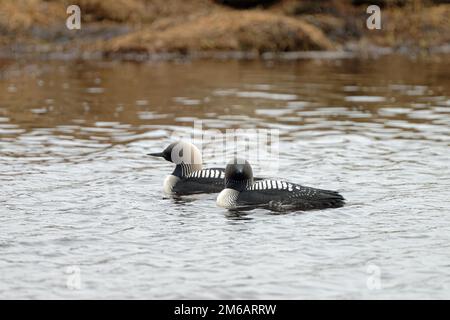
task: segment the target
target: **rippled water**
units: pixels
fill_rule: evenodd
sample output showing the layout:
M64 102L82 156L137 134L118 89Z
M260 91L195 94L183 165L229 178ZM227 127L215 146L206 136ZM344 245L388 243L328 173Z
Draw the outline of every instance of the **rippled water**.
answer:
M341 60L263 61L205 61L162 63L76 62L53 61L27 62L0 60L0 298L375 298L450 298L450 65L448 56L427 60L409 60L404 57L389 56L376 60ZM145 156L149 151L159 151L167 145L172 132L190 132L195 120L203 120L204 129L251 128L274 128L280 130L279 169L275 176L306 185L339 190L348 200L347 206L330 210L276 214L260 209L245 214L233 214L215 206L215 195L203 195L181 199L164 198L162 191L163 178L173 169L169 163ZM255 168L257 175L267 175L263 168Z

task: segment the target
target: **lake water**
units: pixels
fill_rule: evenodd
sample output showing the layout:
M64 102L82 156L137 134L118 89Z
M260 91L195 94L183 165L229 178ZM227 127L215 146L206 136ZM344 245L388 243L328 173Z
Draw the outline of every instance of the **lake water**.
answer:
M386 56L376 60L340 59L285 61L227 61L213 60L143 63L96 61L0 61L0 298L126 298L311 299L450 298L450 56L414 60L401 56ZM310 186L339 190L347 200L347 206L337 209L279 214L260 209L241 214L231 213L215 205L215 194L175 199L164 197L162 190L163 178L173 170L170 163L148 157L146 153L160 151L169 143L172 132L189 132L200 119L205 129L250 128L277 129L280 135L278 171L265 172L262 166L254 167L255 175L280 178Z

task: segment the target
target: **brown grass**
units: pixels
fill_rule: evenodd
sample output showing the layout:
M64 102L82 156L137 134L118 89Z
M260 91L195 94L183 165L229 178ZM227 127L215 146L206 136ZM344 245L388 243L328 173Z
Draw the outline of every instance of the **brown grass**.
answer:
M81 48L85 51L122 52L169 52L186 53L200 51L238 50L259 52L272 51L329 50L339 48L350 41L381 46L398 47L406 46L424 48L450 43L450 4L435 5L432 0L412 0L400 7L391 4L397 1L388 1L382 12L382 30L368 30L365 26L366 15L365 5L353 6L350 0L281 0L265 9L237 10L220 5L211 0L0 0L0 49L22 42L26 44L46 44L49 50L72 50ZM66 9L69 4L78 4L82 11L82 30L70 32L65 29ZM103 40L89 36L89 30L98 30L105 33ZM107 32L120 26L128 26L127 34ZM63 46L56 44L65 37L72 39Z
M11 35L16 32L22 32L30 30L34 24L43 26L50 25L62 20L65 15L65 9L60 4L52 2L47 2L40 0L0 0L0 29Z
M215 50L240 50L245 51L256 50L260 52L269 51L316 50L330 50L335 48L334 44L328 40L321 30L301 20L256 10L251 11L230 11L215 13L184 23L171 26L162 30L156 30L149 28L113 40L104 46L107 51L117 52L134 50L150 52L185 52Z
M447 43L450 43L450 5L441 5L429 7L424 6L421 1L410 2L410 3L402 8L393 8L385 13L382 28L379 32L366 32L366 37L372 42L379 45L394 47L403 46L411 46L425 48Z

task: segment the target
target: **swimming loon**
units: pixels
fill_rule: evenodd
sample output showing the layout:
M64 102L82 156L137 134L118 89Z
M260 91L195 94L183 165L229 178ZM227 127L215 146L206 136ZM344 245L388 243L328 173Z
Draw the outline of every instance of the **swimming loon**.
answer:
M163 187L165 194L186 195L204 193L216 193L221 191L224 187L225 170L222 168L216 168L202 169L202 155L198 148L192 144L184 141L171 143L163 152L157 153L150 153L149 156L161 157L168 161L176 164L174 171L165 178Z
M220 193L217 198L217 205L229 209L233 209L249 207L263 207L271 209L293 209L302 210L332 208L343 207L345 199L336 191L317 189L279 180L262 180L254 182L252 168L248 161L241 159L233 159L227 165L225 171L225 188Z

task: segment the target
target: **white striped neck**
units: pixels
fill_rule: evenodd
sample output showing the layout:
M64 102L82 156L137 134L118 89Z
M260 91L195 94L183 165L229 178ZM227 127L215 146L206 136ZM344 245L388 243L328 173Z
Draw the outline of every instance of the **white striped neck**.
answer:
M237 180L227 179L225 176L225 187L231 189L233 189L240 192L245 190L249 188L253 185L253 178L242 180Z
M202 165L201 163L199 164L194 163L192 164L186 164L182 162L182 163L176 165L176 166L172 174L173 175L180 178L184 178L192 174L193 172L198 171L202 169Z

